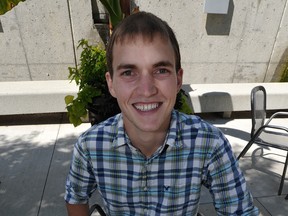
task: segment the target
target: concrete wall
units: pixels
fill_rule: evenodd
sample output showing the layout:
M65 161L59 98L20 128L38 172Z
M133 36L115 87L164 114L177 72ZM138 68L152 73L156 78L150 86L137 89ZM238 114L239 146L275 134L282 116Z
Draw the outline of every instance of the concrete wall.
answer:
M288 56L288 17L287 8L288 0L231 0L227 15L206 14L203 9L205 0L183 0L179 1L171 0L134 0L135 4L139 6L141 10L153 12L168 22L175 31L179 41L182 54L182 62L184 70L184 83L213 83L264 82L277 81L281 70ZM91 4L91 0L51 0L47 1L37 0L27 0L20 4L11 11L0 17L4 33L0 33L0 81L43 80L49 80L66 79L68 75L67 67L75 65L75 59L78 59L79 53L75 49L78 39L87 38L99 43L101 39L97 29L93 27Z
M68 66L75 66L75 59L77 59L77 52L74 52L78 41L82 38L92 39L96 41L101 41L98 32L93 27L91 7L91 0L51 0L47 1L39 0L27 0L23 3L20 3L10 11L0 17L2 25L3 31L0 35L0 81L46 80L58 80L67 79L68 75Z

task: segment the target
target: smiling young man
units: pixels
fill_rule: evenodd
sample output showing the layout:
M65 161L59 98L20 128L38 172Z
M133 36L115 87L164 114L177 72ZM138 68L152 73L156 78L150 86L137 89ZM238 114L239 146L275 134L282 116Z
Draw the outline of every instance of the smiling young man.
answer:
M111 93L117 100L122 113L92 127L81 136L75 146L70 170L66 184L66 193L65 198L69 215L88 216L88 203L89 197L96 189L101 194L107 215L197 215L202 184L210 189L217 215L258 215L258 209L253 206L252 198L246 187L245 179L232 152L230 144L221 132L216 128L194 115L185 115L174 110L177 92L181 89L183 73L178 43L172 29L163 21L150 13L139 12L124 19L113 32L107 50L107 63L109 71L106 75L107 83Z
M167 39L163 39L159 33L151 38L147 38L141 35L135 35L135 38L125 37L123 41L116 41L113 48L113 58L112 67L113 73L107 73L106 76L111 94L117 98L119 106L122 112L122 116L125 130L133 145L138 149L148 158L163 144L170 125L171 113L175 103L177 93L180 89L182 84L182 70L180 67L176 72L175 57L171 42Z

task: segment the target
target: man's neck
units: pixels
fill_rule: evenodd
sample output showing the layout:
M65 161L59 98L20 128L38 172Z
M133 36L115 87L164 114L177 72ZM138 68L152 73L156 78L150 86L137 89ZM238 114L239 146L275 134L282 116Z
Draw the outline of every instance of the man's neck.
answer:
M129 137L131 141L133 146L141 151L142 154L146 156L146 158L148 158L152 156L157 150L160 146L162 146L164 142L166 137L167 131L160 132L154 133L156 132L145 132L137 133L129 131L127 131Z

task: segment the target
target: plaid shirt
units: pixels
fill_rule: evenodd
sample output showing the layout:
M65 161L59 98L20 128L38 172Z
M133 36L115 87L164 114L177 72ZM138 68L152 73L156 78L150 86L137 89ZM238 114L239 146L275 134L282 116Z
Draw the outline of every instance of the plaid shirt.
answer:
M87 203L92 192L97 189L102 196L108 215L145 215L149 216L156 215L196 215L201 191L201 185L206 186L210 191L214 201L214 205L218 215L258 215L258 209L253 206L252 198L246 187L245 179L231 150L230 144L221 132L215 127L202 120L198 117L185 115L176 111L173 111L169 130L165 142L151 157L147 158L133 146L124 130L122 116L120 114L92 127L81 136L75 146L69 174L67 179L65 201L71 204L82 204Z

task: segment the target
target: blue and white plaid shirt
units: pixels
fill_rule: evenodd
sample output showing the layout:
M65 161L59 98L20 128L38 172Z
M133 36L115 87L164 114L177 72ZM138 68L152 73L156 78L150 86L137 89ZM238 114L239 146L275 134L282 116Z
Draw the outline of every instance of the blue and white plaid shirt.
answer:
M88 129L79 139L75 146L69 174L67 179L65 201L71 204L82 204L87 203L91 194L97 189L102 196L108 215L129 215L133 216L156 215L177 215L181 216L190 215L196 215L200 197L201 185L206 186L210 191L214 201L214 205L218 215L258 215L258 209L253 206L252 198L246 187L245 179L231 150L231 146L220 130L197 117L185 115L176 111L173 111L169 130L165 142L150 158L146 158L142 153L133 146L124 130L122 116L120 114Z

